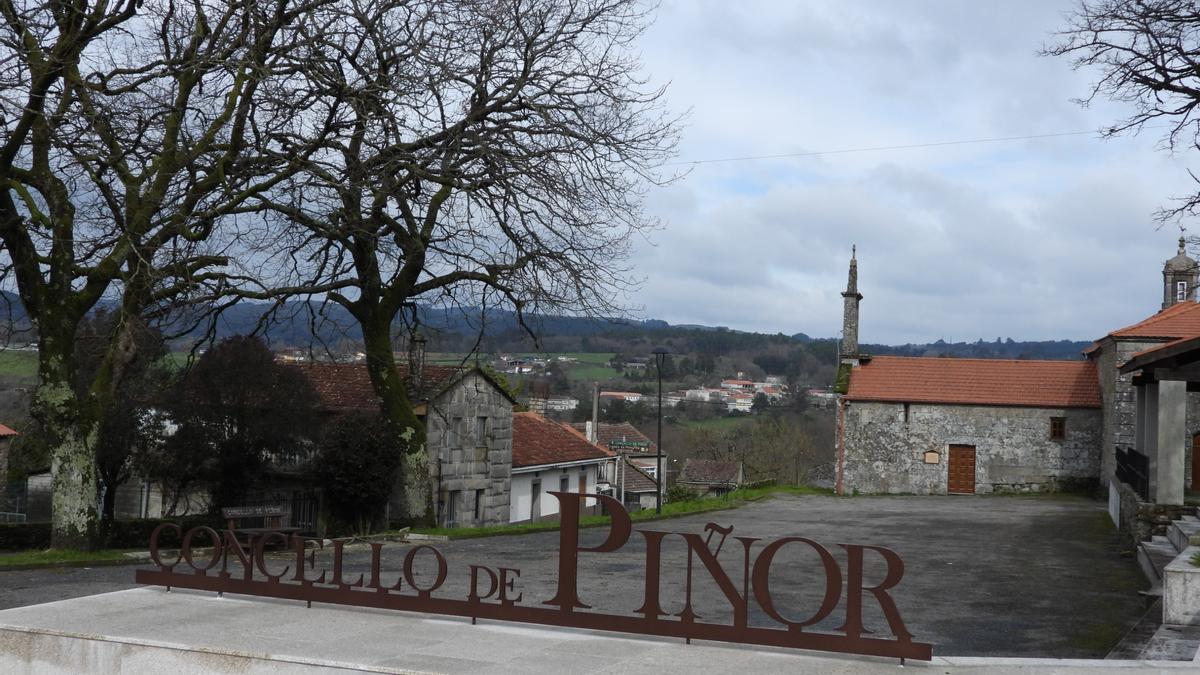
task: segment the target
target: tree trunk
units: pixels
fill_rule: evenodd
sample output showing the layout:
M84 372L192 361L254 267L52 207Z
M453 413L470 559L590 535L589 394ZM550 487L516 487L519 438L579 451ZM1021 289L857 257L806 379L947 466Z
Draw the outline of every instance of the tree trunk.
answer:
M95 434L94 426L86 423L70 381L69 356L62 353L63 342L51 336L40 335L39 381L30 410L46 435L51 449L52 504L52 547L91 550L95 544L97 505L97 468L89 437Z
M429 459L426 449L424 425L414 412L407 390L407 384L397 371L390 335L390 317L360 320L366 354L367 368L375 391L380 399L381 413L385 424L400 438L405 449L401 472L401 481L397 481L403 491L403 499L391 501L408 505L404 517L415 524L434 525L434 503Z

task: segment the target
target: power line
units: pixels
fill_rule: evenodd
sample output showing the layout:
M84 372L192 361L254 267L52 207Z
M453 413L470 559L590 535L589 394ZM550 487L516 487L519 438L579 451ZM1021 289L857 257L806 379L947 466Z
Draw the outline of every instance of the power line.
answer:
M1030 135L969 139L913 144L854 148L818 151L706 159L666 163L666 166L692 166L707 164L776 159L809 157L825 155L844 154L881 151L890 151L973 144L1005 142L1096 134L1097 130L1086 130Z

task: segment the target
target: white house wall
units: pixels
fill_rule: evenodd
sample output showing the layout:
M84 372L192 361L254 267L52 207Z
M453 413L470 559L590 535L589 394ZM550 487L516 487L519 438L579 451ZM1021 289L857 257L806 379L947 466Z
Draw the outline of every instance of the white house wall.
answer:
M587 477L587 493L595 493L598 464L590 464L565 468L550 468L536 472L524 473L514 473L511 480L510 509L510 522L522 522L530 520L532 503L532 485L535 480L540 480L540 517L556 516L559 512L558 499L549 492L559 491L561 478L564 474L568 479L568 492L578 493L578 481L581 474ZM594 498L587 498L584 507L596 506L598 500Z

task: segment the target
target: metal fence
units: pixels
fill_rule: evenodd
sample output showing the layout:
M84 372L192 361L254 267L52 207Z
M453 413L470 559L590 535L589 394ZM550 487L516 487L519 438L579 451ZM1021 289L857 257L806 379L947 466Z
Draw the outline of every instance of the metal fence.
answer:
M1149 501L1149 457L1131 448L1118 446L1116 450L1116 457L1117 461L1116 474L1117 478L1131 487L1143 501Z

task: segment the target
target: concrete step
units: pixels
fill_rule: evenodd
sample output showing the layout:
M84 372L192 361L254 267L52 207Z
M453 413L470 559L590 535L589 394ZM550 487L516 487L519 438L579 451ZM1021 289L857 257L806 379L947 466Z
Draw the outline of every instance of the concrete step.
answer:
M1178 552L1182 552L1186 548L1192 545L1200 544L1200 519L1186 516L1172 522L1168 529L1168 537Z
M1161 596L1161 582L1164 568L1178 555L1178 551L1167 537L1156 535L1149 540L1141 542L1138 546L1137 553L1138 562L1145 576L1151 584L1151 588L1146 595Z

